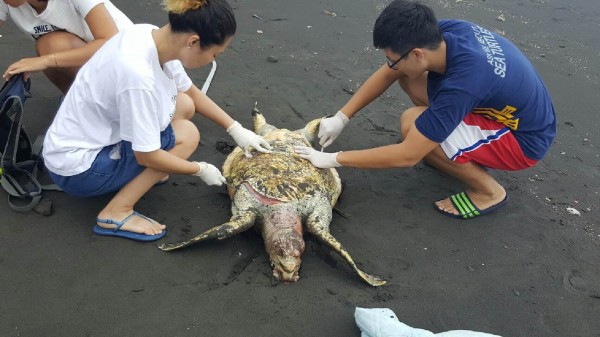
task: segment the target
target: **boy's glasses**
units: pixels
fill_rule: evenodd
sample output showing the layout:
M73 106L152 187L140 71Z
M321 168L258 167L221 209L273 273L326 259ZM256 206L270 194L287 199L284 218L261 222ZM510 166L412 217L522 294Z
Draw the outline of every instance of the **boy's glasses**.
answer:
M397 70L398 68L397 64L403 59L409 55L410 53L414 48L412 48L409 50L400 56L401 57L395 61L392 61L392 60L388 58L387 64L390 69Z

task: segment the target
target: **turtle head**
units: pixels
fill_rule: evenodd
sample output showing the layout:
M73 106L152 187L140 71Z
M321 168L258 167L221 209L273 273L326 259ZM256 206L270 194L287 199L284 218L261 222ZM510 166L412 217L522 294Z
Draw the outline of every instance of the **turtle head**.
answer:
M264 220L263 236L266 250L269 256L273 270L273 276L280 281L289 282L295 282L299 278L298 273L301 263L301 256L305 249L305 245L302 233L302 226L301 221L296 211L287 207L278 207L270 214Z
M294 282L298 280L299 276L298 272L301 265L301 256L305 248L305 244L302 235L293 230L281 230L274 234L270 243L270 247L267 248L273 270L273 276L277 279L284 282Z

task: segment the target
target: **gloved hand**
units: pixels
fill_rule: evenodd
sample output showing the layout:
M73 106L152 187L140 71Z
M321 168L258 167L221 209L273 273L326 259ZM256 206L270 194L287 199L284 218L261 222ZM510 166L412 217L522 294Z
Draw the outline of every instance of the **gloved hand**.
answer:
M243 149L245 154L247 158L251 158L250 150L250 146L251 146L258 151L264 153L271 153L272 147L260 136L249 130L244 128L236 120L233 125L228 128L227 131L232 137L239 147Z
M215 185L220 186L226 183L226 180L221 173L218 168L211 164L204 162L195 162L199 167L199 171L193 175L200 177L207 185L211 186Z
M344 128L349 121L346 115L340 111L339 111L332 117L325 118L321 120L319 129L318 136L320 140L319 143L323 149L330 145L341 133Z
M310 161L315 166L319 168L329 168L340 167L341 165L337 162L336 158L339 152L333 153L327 153L318 151L311 147L305 146L295 146L294 148L296 153L301 157Z

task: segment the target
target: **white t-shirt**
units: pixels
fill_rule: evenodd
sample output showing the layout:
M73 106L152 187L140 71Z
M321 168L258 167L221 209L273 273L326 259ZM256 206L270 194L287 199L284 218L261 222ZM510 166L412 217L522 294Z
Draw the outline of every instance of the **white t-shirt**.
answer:
M19 29L32 38L36 39L45 34L55 31L66 31L75 35L88 42L95 40L85 20L85 18L92 9L99 4L104 4L109 13L112 17L118 29L121 30L132 25L131 20L108 0L48 0L47 7L43 12L39 14L26 2L22 5L16 8L7 5L4 0L0 0L0 20L6 21L9 15Z
M141 152L150 152L161 148L160 134L171 122L175 109L176 94L191 89L192 82L179 61L169 61L161 67L156 46L151 34L157 27L145 24L134 26L119 33L104 44L80 70L65 98L46 135L43 148L43 155L46 166L50 171L63 176L72 176L84 172L90 168L96 156L104 147L115 144L123 140L131 142L133 150Z

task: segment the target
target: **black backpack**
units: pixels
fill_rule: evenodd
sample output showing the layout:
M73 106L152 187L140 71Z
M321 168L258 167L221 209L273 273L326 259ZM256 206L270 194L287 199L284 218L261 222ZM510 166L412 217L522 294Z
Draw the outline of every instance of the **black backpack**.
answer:
M0 90L0 184L9 193L8 200L9 205L14 211L25 212L32 209L40 202L42 189L58 189L55 185L41 186L37 178L38 169L43 168L43 163L40 155L43 142L43 136L38 137L33 145L22 126L23 110L25 100L30 97L30 80L25 81L22 74L11 77Z

